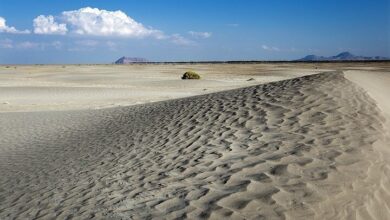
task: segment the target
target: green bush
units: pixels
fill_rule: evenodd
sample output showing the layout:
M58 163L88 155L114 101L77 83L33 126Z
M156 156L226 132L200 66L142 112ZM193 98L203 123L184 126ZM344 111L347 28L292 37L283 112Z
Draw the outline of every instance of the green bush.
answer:
M182 77L182 79L199 79L201 78L200 75L193 71L188 71L184 73Z

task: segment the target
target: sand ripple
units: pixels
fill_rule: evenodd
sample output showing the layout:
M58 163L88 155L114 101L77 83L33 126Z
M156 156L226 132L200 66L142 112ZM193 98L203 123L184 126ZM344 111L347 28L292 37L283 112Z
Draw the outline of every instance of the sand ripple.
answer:
M1 219L50 218L67 219L71 218L126 219L164 218L263 219L343 218L353 215L353 207L361 207L369 193L367 178L371 164L368 159L374 157L372 146L375 141L382 138L381 117L375 104L365 92L343 77L342 73L331 72L218 93L136 106L100 110L56 112L16 113L0 113L0 215ZM325 205L333 198L338 198L345 203L334 203L338 206Z

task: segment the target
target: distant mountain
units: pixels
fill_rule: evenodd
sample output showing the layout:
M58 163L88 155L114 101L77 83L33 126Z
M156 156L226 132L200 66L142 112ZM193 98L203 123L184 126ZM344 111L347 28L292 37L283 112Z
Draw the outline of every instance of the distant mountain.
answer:
M132 57L122 57L120 58L116 61L113 63L118 64L122 64L139 63L148 62L148 60L144 58Z
M385 57L376 56L372 57L358 56L356 56L348 52L343 52L335 56L325 57L323 56L309 55L302 58L295 61L340 61L359 60L389 60L389 58Z
M317 61L326 60L326 57L322 56L312 55L308 55L303 58L296 60L299 61Z

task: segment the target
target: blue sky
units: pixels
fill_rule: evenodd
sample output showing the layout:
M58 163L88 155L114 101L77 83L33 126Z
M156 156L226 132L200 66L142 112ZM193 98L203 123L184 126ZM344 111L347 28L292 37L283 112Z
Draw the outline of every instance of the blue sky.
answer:
M105 1L101 0L68 0L64 1L42 0L37 1L25 0L0 0L0 63L109 63L114 61L121 56L143 57L153 61L249 60L291 60L310 54L329 56L345 51L360 55L372 56L377 55L390 57L390 0L330 0L324 1L302 0L207 0L152 0L148 1L116 0Z

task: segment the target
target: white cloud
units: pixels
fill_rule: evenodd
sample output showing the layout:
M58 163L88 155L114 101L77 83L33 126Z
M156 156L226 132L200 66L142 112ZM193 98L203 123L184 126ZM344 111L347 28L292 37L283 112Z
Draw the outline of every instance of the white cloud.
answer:
M190 31L187 33L194 37L199 38L203 38L203 39L211 37L212 33L210 32L200 32Z
M53 17L52 15L41 15L34 19L34 33L39 34L65 34L70 33L78 35L104 37L115 37L136 38L140 39L150 37L160 40L167 40L179 45L195 45L195 42L186 38L179 34L168 35L161 31L150 27L146 27L129 16L120 10L114 11L110 11L102 9L87 7L76 10L63 11L60 16ZM189 34L196 38L207 38L211 36L211 33L207 32L198 32L190 31ZM92 47L97 45L96 41L88 40L74 42L79 45ZM111 44L105 44L110 48L116 48L116 45L109 43ZM57 21L56 19L60 20L61 22Z
M192 46L196 44L195 42L188 39L184 37L179 34L173 34L170 38L172 42L178 45L187 46Z
M280 51L280 49L276 47L266 46L268 45L262 45L262 49L269 51Z
M48 16L40 15L33 20L34 32L36 34L58 34L62 35L66 34L67 30L66 24L58 24L58 23L54 21L54 17L50 15Z
M21 31L16 29L15 27L11 27L6 25L6 20L2 17L0 17L0 33L2 32L6 33L19 34L27 34L31 32L28 30Z
M160 39L167 38L161 31L150 28L148 28L137 22L133 19L120 10L114 11L101 10L97 8L86 7L71 11L66 11L62 12L62 17L66 23L72 27L74 33L82 35L109 36L117 36L138 38L142 38L151 36Z

